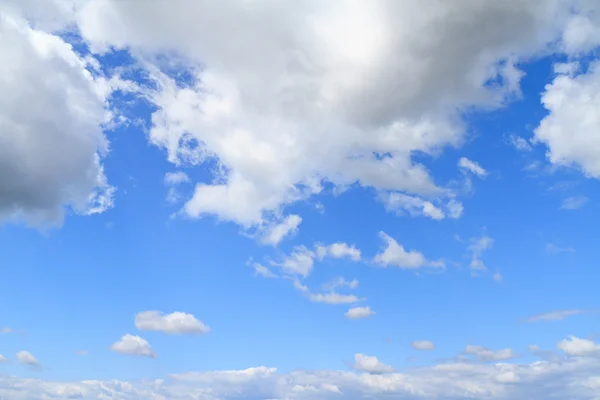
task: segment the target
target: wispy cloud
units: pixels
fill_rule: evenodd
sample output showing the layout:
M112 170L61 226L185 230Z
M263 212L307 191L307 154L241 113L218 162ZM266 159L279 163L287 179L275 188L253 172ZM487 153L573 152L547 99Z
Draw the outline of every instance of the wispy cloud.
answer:
M569 197L564 199L561 204L560 209L563 210L575 210L580 208L584 206L589 200L589 198L584 196L572 196L574 197Z
M553 243L547 243L545 247L546 251L551 254L568 253L574 253L575 251L574 247L568 246L560 246Z
M537 322L560 321L568 318L574 316L578 315L595 313L598 312L594 310L574 309L567 310L558 310L531 316L525 319L526 322Z

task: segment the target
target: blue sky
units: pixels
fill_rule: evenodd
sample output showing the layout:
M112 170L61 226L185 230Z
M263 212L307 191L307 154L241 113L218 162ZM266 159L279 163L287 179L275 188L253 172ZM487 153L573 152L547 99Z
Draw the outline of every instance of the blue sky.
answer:
M10 399L74 398L167 399L550 399L596 400L600 382L596 246L600 169L600 64L596 64L600 35L599 6L593 1L547 2L375 2L340 1L337 8L308 0L284 7L270 3L162 1L6 1L0 9L0 148L0 305L0 397Z

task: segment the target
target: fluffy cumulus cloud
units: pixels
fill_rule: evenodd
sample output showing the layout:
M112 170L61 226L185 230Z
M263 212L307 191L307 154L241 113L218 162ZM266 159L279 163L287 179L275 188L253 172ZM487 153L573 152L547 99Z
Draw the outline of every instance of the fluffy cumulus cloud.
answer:
M336 259L346 258L350 259L354 261L359 261L361 258L361 253L359 249L352 245L342 242L338 242L328 245L316 244L316 253L318 258L321 259L327 257L338 258Z
M600 179L600 137L596 134L600 128L600 117L597 112L600 105L600 62L594 62L589 67L587 71L573 75L569 72L559 74L547 88L542 97L542 102L549 113L541 122L535 131L535 140L544 143L548 146L548 157L551 162L560 165L577 167L587 176ZM570 206L566 204L566 209L579 208L581 202L576 202Z
M345 313L345 317L348 319L364 319L376 314L370 307L366 306L362 307L355 307L351 308Z
M147 341L141 337L129 334L126 334L117 341L110 346L110 349L115 352L118 353L135 356L140 356L152 358L156 358L156 354Z
M106 109L106 101L111 89L110 83L101 78L95 79L88 70L86 61L76 54L70 46L57 36L32 27L16 11L23 9L15 1L0 5L0 52L2 59L0 66L0 221L15 220L38 226L60 225L67 209L80 214L100 213L113 205L114 188L108 184L101 161L108 151L108 143L103 133L103 124L109 122L110 116ZM40 10L53 8L44 5Z
M144 331L159 331L171 334L203 334L210 331L209 327L195 317L194 315L182 312L174 312L170 314L164 314L158 311L145 311L138 313L135 317L135 325L137 329Z
M570 337L559 342L558 347L561 350L566 354L570 356L583 357L587 357L591 356L600 357L600 344L596 344L593 340L583 339L573 336Z
M284 257L282 261L270 261L271 266L278 268L287 276L292 276L307 277L312 270L314 263L315 253L304 246L296 246L292 252Z
M446 182L436 182L426 167L413 159L413 153L435 156L447 146L460 146L466 132L460 111L476 108L492 110L519 96L522 74L517 65L547 51L563 51L574 57L599 45L598 17L591 0L570 0L486 2L463 0L451 3L440 0L366 2L343 0L335 5L309 0L283 5L264 0L249 3L237 0L227 6L213 0L158 2L142 6L138 2L49 0L41 7L34 1L5 0L1 6L2 54L10 55L2 65L0 87L2 113L0 171L12 171L2 174L0 214L4 218L23 218L32 223L60 220L66 206L80 213L100 212L113 205L114 188L107 183L101 161L109 146L101 130L108 117L105 101L118 86L87 72L91 67L57 36L46 32L74 25L95 55L114 49L128 49L154 84L135 89L156 108L151 117L149 140L165 150L171 163L189 166L208 164L214 167L212 180L197 182L182 211L193 218L211 215L249 227L278 226L265 240L271 244L296 228L283 212L286 206L334 186L345 187L353 184L373 188L381 195L411 195L400 202L402 211L441 220L445 201L454 197ZM535 131L535 140L547 144L551 162L578 166L589 176L600 177L595 136L599 67L593 63L586 71L562 68L542 99L549 114ZM172 64L188 73L190 81L182 83L161 65L163 54L171 54ZM487 172L476 163L463 157L460 167L482 177ZM452 215L460 215L458 203L451 203ZM527 143L517 137L514 142L523 150Z
M17 362L34 368L38 368L42 365L40 363L30 352L26 351L19 351L16 355Z
M375 256L374 261L377 264L385 267L392 266L404 269L418 269L426 267L440 268L444 268L445 264L442 260L434 261L430 261L421 253L415 250L405 250L405 248L384 232L380 232L380 237L385 243L385 247L380 253Z
M362 372L375 373L373 374L389 373L394 371L394 368L384 363L379 360L374 356L368 356L363 354L357 353L355 356L354 370L355 369Z
M222 3L210 0L154 2L142 6L135 1L64 1L73 11L69 16L95 53L117 48L130 48L157 88L143 90L145 98L155 105L149 136L152 143L164 149L173 164L199 165L206 162L216 166L213 180L198 182L183 211L193 217L212 215L250 227L284 220L283 207L327 189L329 183L341 188L356 183L383 193L390 191L439 199L449 196L444 182L436 182L425 167L411 157L413 153L436 155L445 147L461 145L465 132L460 111L477 107L492 110L520 94L518 63L540 53L563 34L571 4L559 0L539 1L484 2L467 0L451 3L439 0L366 2L343 0L335 5L309 0L284 5L268 1ZM178 64L193 77L184 84L160 69L160 54L178 54ZM427 213L440 216L430 206Z

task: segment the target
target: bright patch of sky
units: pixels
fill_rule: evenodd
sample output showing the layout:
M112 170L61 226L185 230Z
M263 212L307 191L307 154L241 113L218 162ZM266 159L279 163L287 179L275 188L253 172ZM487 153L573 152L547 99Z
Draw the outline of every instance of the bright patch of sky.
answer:
M589 0L476 0L336 1L82 0L3 0L0 4L0 391L2 399L82 398L159 399L441 399L596 399L600 388L600 347L597 252L600 188L600 2Z

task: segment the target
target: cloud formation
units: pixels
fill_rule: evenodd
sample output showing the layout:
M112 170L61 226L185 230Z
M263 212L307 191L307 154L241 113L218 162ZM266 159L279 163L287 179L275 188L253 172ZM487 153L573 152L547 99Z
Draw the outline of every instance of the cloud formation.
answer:
M6 4L0 8L0 53L6 55L0 70L0 101L0 223L8 220L24 222L30 225L42 227L61 225L66 210L85 215L100 213L113 206L115 188L108 184L102 162L109 149L102 127L113 118L106 107L108 97L112 89L110 81L95 77L88 71L89 65L72 48L59 37L31 27L27 22L12 13L7 13Z
M156 358L157 356L154 351L146 340L136 335L126 334L117 341L110 346L110 350L114 351L114 352L127 355L148 357L151 358Z
M355 307L351 308L345 313L345 317L348 319L354 319L352 320L368 318L369 317L376 314L370 307L366 306L362 307Z
M16 355L17 361L18 363L26 365L35 368L40 368L41 364L40 363L30 352L26 351L19 351Z
M430 261L421 253L415 250L407 251L391 237L384 232L380 232L380 237L385 243L385 248L375 256L374 261L375 263L385 267L392 266L404 269L418 269L426 267L440 268L444 268L445 264L442 260L434 261Z
M197 319L194 315L182 312L174 312L170 314L165 314L158 311L144 311L135 315L135 325L137 329L144 331L159 331L170 334L203 334L209 332L210 328L201 321Z

